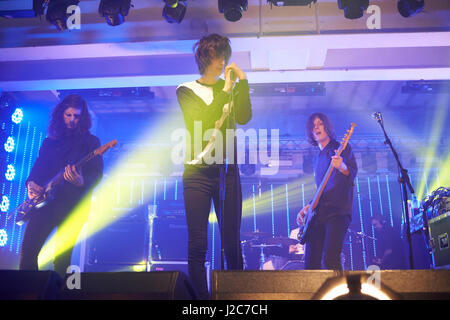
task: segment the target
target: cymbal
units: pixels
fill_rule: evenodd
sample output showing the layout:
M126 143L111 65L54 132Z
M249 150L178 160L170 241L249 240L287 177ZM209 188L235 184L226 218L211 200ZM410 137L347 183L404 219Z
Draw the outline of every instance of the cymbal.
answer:
M264 243L269 244L276 244L280 245L285 246L295 245L299 243L299 241L291 238L283 237L271 237L269 238L264 238L263 241Z
M242 231L241 236L249 238L269 238L273 236L269 233L261 232L257 231L259 232L243 232Z
M279 244L268 244L263 243L259 244L252 244L251 247L256 248L265 248L276 247L280 247L283 245Z

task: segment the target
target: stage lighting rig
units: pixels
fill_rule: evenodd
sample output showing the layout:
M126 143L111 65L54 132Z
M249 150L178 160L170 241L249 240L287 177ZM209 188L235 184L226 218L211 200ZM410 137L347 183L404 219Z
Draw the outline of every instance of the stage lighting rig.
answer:
M218 6L219 12L224 14L225 19L228 21L235 22L241 19L243 11L247 11L248 7L248 1L246 0L218 0Z
M404 17L410 17L422 11L424 7L424 0L399 0L397 4L397 7L400 14Z
M79 0L49 0L46 15L46 20L50 23L54 25L58 30L62 31L67 29L67 20L70 15L67 11L68 7L74 5L78 5Z
M344 10L344 14L345 18L350 19L357 19L362 17L364 13L364 11L368 9L369 4L369 0L338 0L338 5L339 9Z
M105 17L107 23L111 26L116 26L122 24L125 20L125 16L127 16L131 6L131 0L101 0L98 11L99 11L100 16Z
M181 23L185 15L186 11L186 5L185 1L184 4L180 3L182 1L176 0L163 0L165 3L165 5L162 12L162 15L168 23Z
M317 0L268 0L266 1L272 5L280 7L283 6L305 6L310 5L317 2Z

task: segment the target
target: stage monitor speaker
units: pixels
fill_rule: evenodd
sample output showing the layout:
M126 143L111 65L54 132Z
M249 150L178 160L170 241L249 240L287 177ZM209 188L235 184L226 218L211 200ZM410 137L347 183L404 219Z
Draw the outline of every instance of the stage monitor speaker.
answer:
M338 276L338 272L327 270L297 270L293 271L212 271L211 294L213 300L310 300L327 279ZM450 299L450 270L382 270L380 274L380 280L383 285L388 287L396 293L403 299ZM343 274L367 274L363 271L348 271Z
M48 300L57 299L58 295L63 284L63 280L55 271L29 271L7 270L0 270L0 300Z
M63 300L166 300L192 300L196 299L196 294L187 276L181 272L107 272L91 273L80 273L79 290L75 287L70 290L66 284L60 298ZM76 280L69 275L65 280L76 285Z

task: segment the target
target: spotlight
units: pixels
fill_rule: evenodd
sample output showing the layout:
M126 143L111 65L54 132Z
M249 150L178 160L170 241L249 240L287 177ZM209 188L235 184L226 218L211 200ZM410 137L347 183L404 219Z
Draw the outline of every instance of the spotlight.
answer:
M232 22L235 22L241 19L242 15L242 11L247 11L248 5L248 1L246 0L218 0L218 4L219 12L224 14L225 19Z
M23 119L23 113L22 109L18 108L17 107L11 117L12 121L16 124L19 124Z
M165 4L164 9L163 7L162 15L168 23L181 23L185 15L186 11L186 5L181 4L180 1L176 0L164 0Z
M424 0L399 0L397 5L399 13L404 17L409 17L414 15L418 13L423 10L424 6Z
M15 175L15 169L13 165L7 165L7 170L5 174L6 180L11 181L14 179Z
M15 144L13 137L9 136L7 139L6 143L4 143L4 147L5 151L9 153L13 151Z
M6 245L8 238L8 237L7 233L5 229L0 229L0 247L4 247Z
M327 279L317 292L314 295L312 299L317 300L397 300L402 298L399 295L391 289L382 284L380 280L373 279L367 274L347 274L349 275L335 277Z
M362 17L364 12L368 8L369 4L369 0L338 0L338 5L339 9L344 10L344 14L345 18L350 19L357 19Z
M57 29L61 31L67 29L67 18L71 15L67 13L67 8L72 5L78 5L79 0L50 0L47 10L46 15L46 20L50 23L56 26Z
M107 23L111 26L116 26L121 24L125 21L124 17L127 16L131 5L131 0L101 0L99 7L99 12L100 16L105 17Z
M3 212L8 212L10 204L9 198L8 197L4 195L3 197L2 195L2 200L0 206L0 211Z

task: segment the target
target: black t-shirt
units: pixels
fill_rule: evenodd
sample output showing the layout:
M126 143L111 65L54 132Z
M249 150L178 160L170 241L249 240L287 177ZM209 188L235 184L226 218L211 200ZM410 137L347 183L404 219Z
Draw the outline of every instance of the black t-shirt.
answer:
M213 85L206 85L196 81L184 83L177 88L177 95L178 101L183 113L186 128L190 135L186 140L186 157L185 162L187 163L193 160L207 145L209 141L203 141L204 132L214 128L217 120L222 116L224 105L230 101L230 95L222 90L225 82L222 78ZM248 123L252 116L248 81L244 79L236 83L233 93L235 122L239 124L244 124ZM226 129L232 127L232 122L226 120L220 129L222 133L224 150L223 151L225 157L226 143ZM195 134L201 134L202 142L202 150L195 150L194 146L195 138ZM195 132L194 127L195 122L201 122L201 132ZM205 161L201 161L200 166L205 165ZM236 142L235 144L235 151L236 151ZM236 153L234 152L236 158Z
M319 221L325 221L331 217L337 215L349 215L351 220L352 211L354 179L357 174L357 164L350 145L348 143L341 155L343 161L346 165L350 173L346 176L338 170L334 169L319 200L316 210ZM332 139L323 150L319 151L314 160L315 185L319 187L324 177L331 162L331 157L335 155L335 151L339 148L340 144L336 140Z

